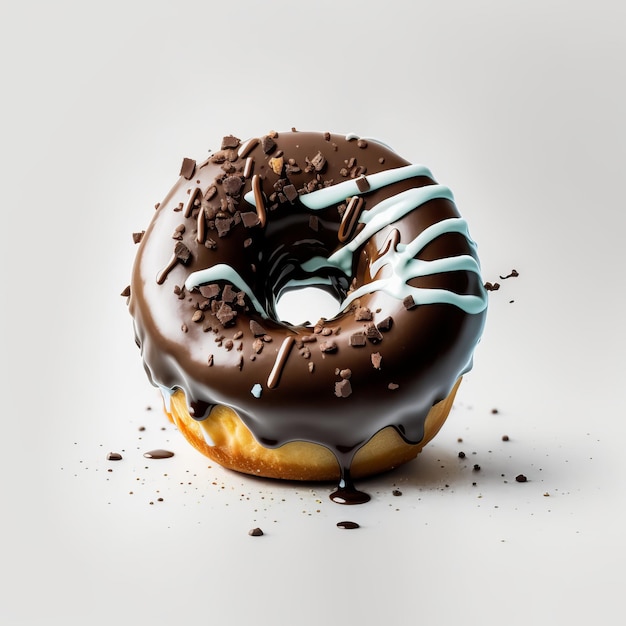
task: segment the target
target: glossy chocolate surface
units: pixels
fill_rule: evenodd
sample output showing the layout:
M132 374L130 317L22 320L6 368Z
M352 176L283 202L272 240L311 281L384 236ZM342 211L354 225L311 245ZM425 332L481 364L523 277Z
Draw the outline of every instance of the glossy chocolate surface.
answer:
M471 368L473 351L483 330L487 299L478 270L453 268L448 271L428 271L407 281L407 297L379 289L355 299L335 318L298 326L276 319L275 304L281 292L309 281L325 286L341 303L355 290L388 276L391 271L384 263L371 275L376 259L401 250L432 225L460 216L452 199L444 195L426 201L399 218L376 228L352 256L349 273L336 263L313 270L313 259L329 259L363 231L368 214L381 203L406 191L436 184L429 175L416 175L374 188L367 177L407 166L408 162L378 141L334 134L288 131L261 136L245 143L232 136L225 137L221 149L200 165L185 158L179 180L159 207L140 242L132 277L129 305L135 324L136 337L150 381L165 391L183 389L193 417L208 420L213 405L224 404L234 409L262 445L275 447L297 439L326 445L336 456L347 477L353 454L382 428L392 425L408 443L421 441L425 418L432 405L446 397L459 376ZM474 243L462 232L445 232L420 247L416 258L425 261L457 257L477 259ZM302 201L305 196L350 180L356 181L359 191L324 208L309 209ZM228 266L236 272L236 284L228 273L188 289L185 284L195 272ZM479 304L472 313L446 300L447 294L469 295ZM414 306L409 287L420 287L420 294L442 294L442 301Z

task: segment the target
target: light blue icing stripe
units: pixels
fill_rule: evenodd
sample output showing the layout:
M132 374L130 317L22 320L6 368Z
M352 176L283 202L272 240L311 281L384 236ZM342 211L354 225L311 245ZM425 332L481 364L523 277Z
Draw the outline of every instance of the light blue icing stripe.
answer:
M407 190L383 201L371 209L362 213L359 222L365 224L364 228L349 242L342 248L334 253L328 260L331 264L341 268L348 276L351 272L353 251L355 251L376 233L390 224L400 219L423 204L431 200L441 198L453 201L453 194L448 187L441 185L431 185Z
M392 271L391 275L364 285L353 292L340 304L342 309L363 295L377 291L381 291L401 300L411 295L416 305L439 303L451 304L470 314L480 313L486 308L487 302L484 294L480 296L459 294L447 290L415 287L408 285L408 281L417 277L452 271L469 271L480 275L480 265L471 255L461 255L429 261L420 260L414 258L427 244L443 234L456 232L464 235L471 244L466 221L461 218L449 218L432 225L426 229L407 245L399 243L395 249L391 249L374 263L371 268L371 275L376 274L383 266L389 266Z
M228 281L246 293L255 308L261 315L267 319L270 317L267 313L264 308L255 296L252 290L241 276L230 266L226 264L216 264L216 265L191 273L187 278L185 282L185 287L190 291L196 287L219 280Z
M429 169L421 165L414 164L387 170L366 176L369 188L366 192L359 190L356 179L352 179L306 194L299 195L300 202L306 207L313 210L320 210L341 202L347 198L378 189L409 178L419 176L426 176L432 179L432 174ZM253 192L248 192L243 198L251 205L255 206Z

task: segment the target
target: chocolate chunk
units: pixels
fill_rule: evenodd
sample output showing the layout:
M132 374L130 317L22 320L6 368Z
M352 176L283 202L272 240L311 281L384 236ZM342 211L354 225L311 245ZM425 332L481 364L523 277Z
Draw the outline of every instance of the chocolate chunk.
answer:
M210 299L214 298L218 296L220 292L220 288L218 284L210 284L208 285L203 285L198 288L200 292L205 298Z
M364 139L359 139L357 142L357 146L362 149L363 149L367 148L368 144L368 142Z
M260 224L260 220L258 214L252 211L249 212L247 211L240 214L243 224L246 228L250 228L256 226Z
M202 311L200 310L196 310L193 315L192 317L192 321L196 323L198 323L204 320L204 315Z
M215 219L215 226L218 232L218 236L222 237L226 236L229 232L233 224L233 218L224 216Z
M265 330L258 322L254 320L250 320L250 329L253 335L256 337L262 336L266 334Z
M274 150L276 146L276 142L268 135L261 138L261 147L264 153L268 154Z
M179 175L183 177L187 180L189 180L192 178L196 168L196 160L188 158L184 158L181 167Z
M263 536L264 534L263 532L259 527L249 530L248 534L251 536Z
M232 149L237 148L240 144L240 139L232 135L223 137L221 147L222 150L228 149Z
M124 288L120 295L123 297L129 297L131 294L131 290L130 285L129 285Z
M371 341L372 343L376 344L382 341L383 337L382 335L374 323L371 323L366 326L366 330L365 332L367 339Z
M388 389L391 390L395 390L399 388L399 385L396 383L389 383L388 385Z
M355 332L350 336L349 341L349 346L360 347L366 345L366 340L365 333L361 332Z
M403 304L406 309L409 310L416 307L417 306L414 300L413 296L409 295L403 299Z
M503 435L502 437L502 441L506 442L510 440L509 436L507 435Z
M218 309L215 314L218 319L222 325L226 326L233 321L237 314L227 303L223 302Z
M402 492L398 489L394 489L392 492L392 495L395 496L402 496Z
M382 332L388 332L391 328L393 324L393 320L392 317L388 316L380 322L377 325L378 330Z
M371 361L374 368L380 370L381 368L382 356L377 352L371 354Z
M132 234L133 242L136 244L140 243L145 233L145 231L140 231L142 232L136 232Z
M361 193L367 192L370 188L370 184L365 176L361 176L355 180L357 187Z
M222 295L222 300L227 303L232 303L236 299L237 293L233 288L231 284L226 284L223 290Z
M351 395L352 391L351 385L349 379L343 379L340 381L335 383L335 396L345 398Z
M288 201L292 204L298 197L298 193L296 187L292 184L288 184L283 187L282 191Z
M521 482L519 483L527 482L527 478L525 475L521 474L520 474L515 477L516 482Z
M359 524L355 522L349 521L342 521L337 523L337 527L339 528L346 529L356 529L360 528Z
M110 452L107 456L107 460L116 461L122 460L122 455L119 453L114 452Z
M222 186L224 190L228 195L233 196L237 195L243 185L242 179L238 176L227 176L222 182Z
M312 158L310 162L316 172L321 172L326 164L326 159L319 150L316 155Z
M175 246L174 253L179 262L180 262L184 265L188 264L191 258L191 253L189 249L188 249L186 245L179 241Z

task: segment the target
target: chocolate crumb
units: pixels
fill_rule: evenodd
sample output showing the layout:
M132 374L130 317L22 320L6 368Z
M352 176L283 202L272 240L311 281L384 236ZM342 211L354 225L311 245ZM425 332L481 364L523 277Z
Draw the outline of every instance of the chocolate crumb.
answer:
M145 231L140 231L142 232L136 232L132 234L133 242L136 244L140 243L145 233Z
M480 471L481 468L479 464L474 464L473 469L475 471Z
M371 354L371 361L374 368L380 370L381 368L382 357L379 352L377 352Z
M486 282L484 285L485 290L490 291L496 291L500 288L500 284L496 282L497 283Z
M369 321L373 319L373 315L370 309L366 307L358 307L355 312L355 321Z
M517 483L518 482L522 483L527 482L527 478L525 475L521 474L518 475L517 475L515 479Z
M394 489L392 492L392 495L395 496L402 496L402 492L398 489Z
M107 460L114 461L118 461L123 459L121 458L123 458L121 454L116 452L109 452L107 456Z
M276 146L276 142L268 135L261 138L261 147L264 153L268 154L274 150Z
M131 289L129 284L128 286L126 286L120 294L123 297L129 297L131 294Z
M248 535L253 536L262 536L264 535L263 531L260 528L256 527L258 528L254 528L248 531Z
M232 149L237 148L240 144L240 139L232 135L223 137L221 147L222 150L228 149Z
M389 383L388 385L388 389L391 390L395 390L399 388L399 385L396 383Z
M503 435L502 437L502 441L507 442L505 441L509 441L509 436L507 435Z
M458 454L458 458L462 458L461 459L466 457L466 454L462 451L461 450Z

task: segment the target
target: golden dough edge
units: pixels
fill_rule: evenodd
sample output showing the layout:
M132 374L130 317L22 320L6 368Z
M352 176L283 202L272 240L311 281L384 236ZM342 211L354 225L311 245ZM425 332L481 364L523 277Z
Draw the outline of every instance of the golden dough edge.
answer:
M335 457L330 450L318 444L297 441L288 443L278 448L267 448L259 444L234 410L222 405L215 406L209 418L198 422L190 416L183 390L177 390L171 397L169 410L165 409L166 414L192 446L204 455L226 468L247 474L270 478L305 481L337 481L340 477L339 467ZM387 427L380 431L356 453L351 468L351 475L355 478L361 478L385 472L414 459L426 444L438 433L449 414L462 378L460 377L447 397L433 406L426 418L423 439L419 444L407 444L393 427Z

